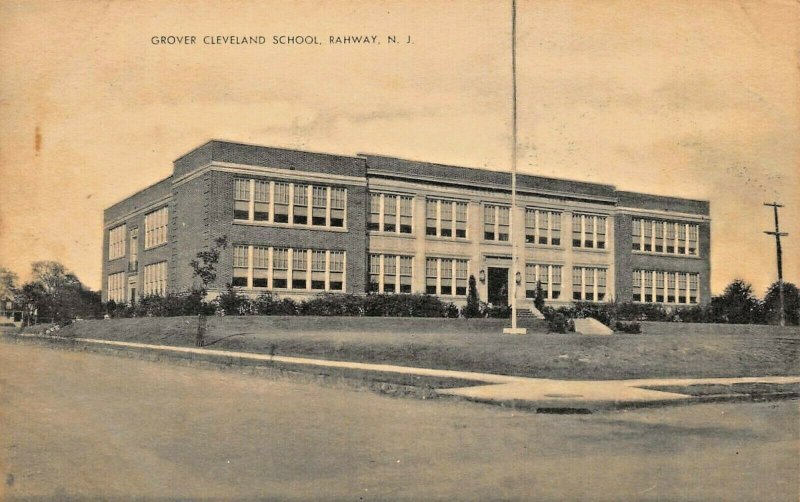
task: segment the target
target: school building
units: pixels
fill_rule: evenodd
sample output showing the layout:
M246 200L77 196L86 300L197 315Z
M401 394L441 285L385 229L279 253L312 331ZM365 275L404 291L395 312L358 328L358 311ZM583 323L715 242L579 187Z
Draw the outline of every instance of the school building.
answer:
M174 160L172 175L107 208L104 213L103 268L103 299L126 303L146 295L185 292L198 283L189 264L199 251L210 249L216 237L226 236L230 246L222 251L211 295L231 284L250 296L267 291L300 300L324 292L428 293L462 305L466 299L469 277L474 275L480 299L496 304L507 303L512 281L517 281L518 306L529 309L538 282L552 306L580 301L605 302L614 300L665 304L677 307L705 303L710 299L710 222L708 201L634 193L608 185L519 174L517 178L517 206L510 207L511 173L369 155L341 156L212 140ZM511 210L518 253L518 276L512 277Z

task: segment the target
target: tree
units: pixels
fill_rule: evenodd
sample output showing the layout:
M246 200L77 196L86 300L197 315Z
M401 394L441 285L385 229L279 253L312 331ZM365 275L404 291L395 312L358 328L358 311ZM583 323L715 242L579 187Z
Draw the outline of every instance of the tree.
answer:
M468 282L468 292L467 303L462 312L463 316L466 318L482 317L481 307L479 299L474 275L470 275Z
M537 280L534 299L533 300L535 308L540 312L544 309L545 305L545 294L543 290L541 282Z
M6 268L0 266L0 301L14 298L15 294L16 285L18 278L17 274Z
M784 282L784 309L786 325L796 325L800 324L800 291L795 284L788 282ZM764 300L764 317L767 322L776 324L778 323L780 306L779 305L779 284L776 280L767 290Z
M196 254L196 259L191 260L190 264L196 277L201 281L203 293L207 289L208 285L215 281L217 276L216 269L222 250L226 249L228 244L227 236L222 236L215 239L213 244L209 250L201 251Z
M763 322L762 305L758 298L753 294L751 285L740 279L734 279L725 289L723 294L712 298L711 306L714 320L721 322L740 324L750 324Z
M38 261L32 263L31 280L20 289L16 298L18 303L24 306L29 314L29 318L35 314L39 319L58 323L62 323L80 317L96 317L101 310L100 295L84 287L78 278L61 263L53 261Z

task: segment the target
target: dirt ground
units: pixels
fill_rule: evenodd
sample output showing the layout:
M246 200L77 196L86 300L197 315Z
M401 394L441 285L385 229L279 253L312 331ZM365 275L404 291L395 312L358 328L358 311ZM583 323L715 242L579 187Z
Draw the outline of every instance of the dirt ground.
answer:
M800 412L797 401L700 405L581 415L540 415L458 401L397 399L376 394L185 367L41 347L0 343L0 498L227 498L390 500L468 499L669 500L797 500L800 490Z

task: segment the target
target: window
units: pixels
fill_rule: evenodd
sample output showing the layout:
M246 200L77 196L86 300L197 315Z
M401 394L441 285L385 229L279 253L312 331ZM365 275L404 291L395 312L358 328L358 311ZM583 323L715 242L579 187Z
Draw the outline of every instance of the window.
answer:
M329 256L329 267L330 271L329 284L329 290L339 291L343 290L344 284L345 254L343 251L330 251Z
M272 263L273 270L272 271L273 275L272 286L273 289L287 289L288 285L288 256L289 250L285 248L273 248Z
M125 256L125 243L127 234L126 225L123 224L114 228L109 231L108 252L108 259L111 260L117 259Z
M573 247L580 248L606 249L607 217L603 216L580 214L573 214L572 223Z
M557 246L560 245L561 213L557 212L539 209L527 208L525 217L526 243Z
M319 250L311 250L311 290L326 290L326 252Z
M607 271L605 268L591 267L573 267L573 299L580 301L604 301L607 296Z
M344 228L346 205L346 188L333 187L330 189L331 197L330 227Z
M167 242L168 207L164 207L145 215L145 250L162 244Z
M250 220L250 180L242 179L234 179L234 219L241 220Z
M468 291L469 261L463 259L441 258L426 258L426 294L432 294L466 296Z
M535 264L527 263L525 269L525 285L527 298L535 298L537 281L541 286L546 299L559 299L561 290L561 266L557 265Z
M659 253L698 256L699 225L667 221L632 218L632 250L652 253Z
M249 251L249 246L236 245L233 251L234 256L232 286L248 287Z
M261 246L253 246L253 256L252 265L253 269L252 276L252 287L259 288L264 288L268 287L269 266L269 248Z
M126 275L123 271L118 273L110 274L108 277L107 292L108 301L113 301L117 303L121 303L125 301L125 285Z
M388 233L396 233L411 234L413 221L413 197L393 194L375 193L370 193L370 213L368 225L369 230L374 231L380 231Z
M293 211L292 222L297 225L308 225L308 191L309 187L306 185L294 184L293 189Z
M133 227L130 232L130 246L129 257L128 272L136 272L138 269L138 227Z
M167 262L163 261L154 264L146 265L143 270L144 276L144 282L143 293L145 296L154 295L163 296L166 292L166 284Z
M467 237L467 210L468 206L466 202L429 198L426 201L426 235L454 239L463 239Z
M274 212L273 223L289 223L289 183L279 183L275 182L273 187L274 191Z
M496 241L509 241L509 207L492 205L488 204L484 206L484 239Z
M312 210L312 225L317 226L327 226L328 198L328 187L312 186L312 201L313 205Z
M345 255L342 251L272 248L267 246L235 245L233 249L233 285L239 287L298 290L304 291L313 290L326 290L339 291L343 290L344 284Z
M369 262L370 278L370 291L381 293L410 293L412 284L413 258L409 256L381 254L371 254Z
M308 255L306 250L298 249L293 249L292 256L292 289L307 289L307 275L306 273L308 264L307 263Z
M695 304L699 302L699 274L693 273L650 270L633 270L633 301L637 302L677 304Z

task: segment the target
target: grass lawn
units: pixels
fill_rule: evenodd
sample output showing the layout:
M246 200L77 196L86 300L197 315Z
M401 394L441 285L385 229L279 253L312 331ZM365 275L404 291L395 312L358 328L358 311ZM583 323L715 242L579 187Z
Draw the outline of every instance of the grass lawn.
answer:
M756 329L726 329L717 325L659 325L659 334L588 336L572 334L549 334L507 335L468 320L435 320L430 331L420 332L418 320L382 318L235 317L208 318L206 345L216 349L434 368L472 371L556 379L611 379L677 377L714 377L792 375L800 373L800 329L761 326ZM58 335L192 347L197 325L196 317L172 318L144 318L78 322L61 330Z

